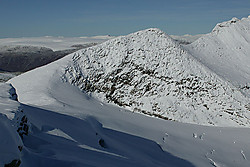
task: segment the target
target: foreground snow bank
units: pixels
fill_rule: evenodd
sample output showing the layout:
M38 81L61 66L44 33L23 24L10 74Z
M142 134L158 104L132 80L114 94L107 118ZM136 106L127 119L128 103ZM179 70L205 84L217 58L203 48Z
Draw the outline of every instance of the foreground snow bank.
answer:
M49 65L19 76L11 80L17 89L20 99L28 105L21 105L33 126L29 135L24 138L24 150L22 160L22 164L26 167L31 167L35 166L40 167L55 165L56 166L94 166L98 167L103 166L111 167L120 166L139 166L143 167L166 166L197 166L210 167L211 165L218 166L236 166L249 167L250 152L249 133L249 128L232 128L210 127L180 123L158 119L131 112L123 108L109 105L99 101L68 83L62 82L61 77L64 71L63 70L73 56L72 54L67 60L61 60Z
M15 92L15 89L9 84L0 84L0 165L1 167L12 162L17 164L20 163L21 156L22 142L16 128L16 123L12 121L15 117L15 113L19 112L18 111L18 108L20 104L16 101L14 100L17 100L17 96Z
M168 167L181 166L189 167L198 166L206 167L217 166L234 166L249 167L250 151L250 144L248 139L250 138L250 132L248 128L233 128L211 127L181 123L154 118L131 112L125 109L103 103L88 95L68 83L63 83L59 80L49 85L49 90L40 96L46 95L50 98L44 98L40 105L36 102L37 106L25 105L21 105L33 126L28 136L24 138L24 149L22 162L25 167L66 166L90 166L101 167L99 166L115 167L119 166L124 167L130 166L143 167L151 167L164 166ZM49 100L49 103L43 104L45 99Z

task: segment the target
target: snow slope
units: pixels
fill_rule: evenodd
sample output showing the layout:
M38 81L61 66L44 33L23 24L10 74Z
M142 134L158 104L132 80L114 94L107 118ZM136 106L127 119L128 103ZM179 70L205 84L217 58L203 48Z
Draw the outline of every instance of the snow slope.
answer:
M250 15L248 18L244 18L240 20L234 17L232 20L217 24L211 33L207 34L203 36L193 43L187 46L188 50L201 62L220 76L227 80L231 82L236 86L242 89L242 93L243 92L250 97L250 42Z
M21 153L18 147L23 145L21 140L15 128L16 123L12 121L15 117L15 113L17 112L20 105L17 101L13 100L17 98L16 97L15 91L11 85L9 84L0 83L0 165L1 167L13 161L14 160L20 160L21 154Z
M29 167L66 166L94 166L99 167L134 166L138 167L187 166L187 167L198 166L208 167L213 166L237 166L248 167L250 164L249 160L250 156L250 144L248 139L250 135L248 128L233 128L211 127L181 123L154 118L131 112L125 109L103 103L76 88L68 83L62 82L62 80L56 76L62 74L59 70L52 74L53 69L59 69L68 63L64 60L59 61L24 74L11 80L18 89L19 99L31 104L28 105L20 104L31 125L31 132L23 140L24 146L21 159L21 166ZM27 81L32 74L40 76L31 80ZM30 85L24 84L26 80Z
M249 126L249 109L248 107L249 99L243 96L234 86L218 77L217 75L202 65L195 59L181 46L166 34L158 29L147 29L122 37L115 38L97 46L89 48L76 52L73 56L62 77L65 82L69 82L74 85L96 97L102 101L108 102L128 108L134 112L138 112L170 120L207 125L232 126Z

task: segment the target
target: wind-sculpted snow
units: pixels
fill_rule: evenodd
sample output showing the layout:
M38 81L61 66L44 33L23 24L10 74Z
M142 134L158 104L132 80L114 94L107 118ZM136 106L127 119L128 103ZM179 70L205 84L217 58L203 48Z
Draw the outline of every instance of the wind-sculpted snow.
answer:
M31 131L28 136L24 136L21 158L21 167L40 167L55 166L66 167L70 166L113 167L121 166L122 167L132 166L141 167L157 167L162 166L173 167L180 166L191 167L195 166L210 167L214 164L218 166L234 166L249 167L249 159L250 151L249 136L250 138L249 128L231 128L213 127L188 124L158 119L131 112L125 109L103 103L88 95L68 83L63 83L55 77L58 71L52 72L56 63L61 65L66 60L63 60L24 74L11 80L18 91L18 99L22 99L23 102L33 104L31 105L20 104L31 123ZM4 149L0 149L0 153L5 153ZM16 154L9 154L9 159ZM39 75L41 77L31 78L35 75ZM30 99L22 97L29 95ZM0 132L4 128L0 125ZM7 140L14 145L14 141ZM31 84L26 86L25 81ZM33 102L37 102L35 107ZM1 135L0 139L5 139ZM54 98L53 102L50 98Z
M236 88L229 83L223 80L200 63L195 59L182 47L166 34L158 29L147 29L122 37L115 38L100 45L76 52L72 58L72 62L68 65L62 78L67 81L103 101L116 104L128 108L134 112L138 112L157 117L169 120L207 125L230 126L250 126L248 99L241 94Z
M18 126L16 121L15 123L15 118L17 118L16 112L17 114L18 110L18 107L21 105L15 100L17 100L17 96L15 92L15 90L10 84L0 83L0 165L1 167L10 163L20 164L21 153L21 149L23 145L21 140L18 134L17 130Z
M248 18L244 18L240 20L235 18L229 21L217 24L211 33L203 36L193 43L187 46L188 50L202 63L208 67L220 76L233 83L237 87L246 95L250 97L250 15Z

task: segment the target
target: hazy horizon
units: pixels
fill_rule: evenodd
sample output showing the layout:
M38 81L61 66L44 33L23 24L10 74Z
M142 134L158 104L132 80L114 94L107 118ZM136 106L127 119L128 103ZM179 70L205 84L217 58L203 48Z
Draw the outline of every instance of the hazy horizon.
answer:
M177 35L192 34L190 35L209 33L218 22L229 20L233 17L241 18L249 16L250 6L250 0L212 0L208 1L200 0L192 0L188 1L182 0L171 1L167 0L157 0L153 1L147 0L129 0L125 1L113 0L95 0L91 1L77 0L73 1L61 0L48 1L28 0L21 1L15 0L9 1L0 1L0 38L38 37L48 36L59 37L57 36L73 37L107 35L116 36L124 35L144 29L153 27L158 28L171 35Z

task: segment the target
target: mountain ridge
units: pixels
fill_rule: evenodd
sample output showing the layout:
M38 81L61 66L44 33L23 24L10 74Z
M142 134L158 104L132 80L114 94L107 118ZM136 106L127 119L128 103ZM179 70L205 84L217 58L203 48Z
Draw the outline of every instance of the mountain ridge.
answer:
M247 105L247 99L230 84L222 80L215 74L210 71L189 54L185 49L164 32L155 28L141 31L125 36L116 38L94 47L76 52L72 59L73 63L66 68L63 80L77 86L82 90L88 92L102 101L110 102L130 109L134 112L140 112L149 115L159 117L165 119L191 123L195 123L209 125L220 125L227 126L227 121L237 125L242 125L249 124L249 115ZM228 120L224 122L221 120Z
M230 82L239 89L247 96L250 97L250 55L249 57L250 49L250 15L248 18L244 18L240 19L234 18L232 20L217 24L211 33L204 35L200 38L191 44L184 46L194 57L211 70L222 78Z

